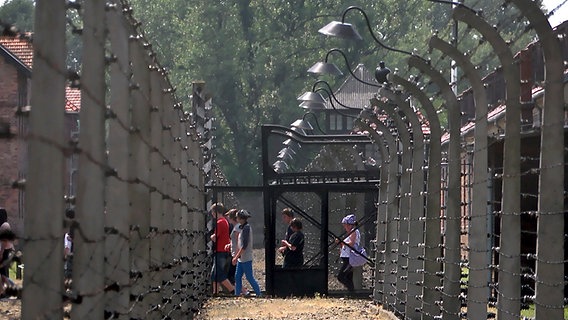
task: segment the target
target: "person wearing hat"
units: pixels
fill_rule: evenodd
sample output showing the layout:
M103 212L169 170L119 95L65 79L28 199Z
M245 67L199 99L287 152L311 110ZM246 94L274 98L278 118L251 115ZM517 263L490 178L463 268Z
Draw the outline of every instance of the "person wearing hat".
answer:
M340 243L340 257L342 261L342 265L338 274L337 278L348 290L350 292L354 291L353 276L353 267L349 263L349 259L351 248L355 248L359 246L361 239L360 233L358 229L356 229L357 221L355 214L348 214L343 218L341 222L345 230L347 237L342 241L339 239L335 239L336 243Z
M246 276L247 280L255 291L257 297L262 296L260 287L253 274L253 235L251 226L248 223L248 218L252 215L246 210L241 209L237 213L237 222L241 225L239 226L240 232L238 238L238 250L231 262L236 265L235 284L235 295L240 295L242 288L242 280L243 274Z

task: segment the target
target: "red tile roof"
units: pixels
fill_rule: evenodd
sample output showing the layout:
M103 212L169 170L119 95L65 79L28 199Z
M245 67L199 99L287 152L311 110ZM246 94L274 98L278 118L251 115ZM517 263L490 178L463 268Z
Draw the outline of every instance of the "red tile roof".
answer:
M73 88L67 87L66 90L66 104L65 108L67 112L79 112L81 103L81 93L80 89Z
M7 49L12 55L30 69L32 69L33 63L33 47L31 41L24 36L22 37L16 37L0 36L0 45ZM65 108L67 112L79 112L81 104L81 93L79 89L77 89L66 87L66 104Z
M12 53L12 54L29 68L32 69L33 55L33 50L32 43L27 39L23 37L14 37L0 36L0 44Z

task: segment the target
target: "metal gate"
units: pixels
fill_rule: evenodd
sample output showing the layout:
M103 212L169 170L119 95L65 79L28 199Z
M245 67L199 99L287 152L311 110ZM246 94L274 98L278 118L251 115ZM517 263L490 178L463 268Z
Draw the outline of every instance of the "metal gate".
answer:
M341 224L342 217L350 212L356 214L363 245L372 253L376 237L377 205L379 175L379 167L375 167L378 152L368 137L361 135L307 135L282 126L266 125L262 128L263 173L266 279L266 294L279 296L345 293L345 288L334 278L339 268L339 248L335 240L346 236ZM280 215L284 208L291 208L297 217L301 219L306 240L304 248L304 265L298 269L282 269L282 257L276 250L284 236L287 226ZM374 264L370 263L354 271L355 294L369 294L373 285ZM291 152L297 156L285 158L290 163L283 163L282 155ZM271 165L271 159L280 159ZM282 144L286 147L278 151ZM296 148L293 152L287 148Z

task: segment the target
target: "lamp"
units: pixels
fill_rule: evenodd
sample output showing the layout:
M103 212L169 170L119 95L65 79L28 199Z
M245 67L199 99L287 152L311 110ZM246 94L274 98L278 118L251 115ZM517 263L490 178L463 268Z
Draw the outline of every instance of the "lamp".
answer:
M314 83L311 92L309 91L301 95L298 99L303 102L311 102L317 104L325 105L326 101L321 94L317 93L317 91L324 91L328 94L329 100L333 108L337 110L333 104L332 99L336 101L338 104L347 109L360 110L360 108L351 107L343 104L336 98L331 87L329 83L323 80L319 80ZM327 88L316 88L317 84L324 84Z
M331 53L336 52L340 53L344 60L348 68L349 73L357 80L362 83L376 87L380 87L377 84L364 81L355 75L351 69L347 57L343 51L337 48L333 48L327 52L325 58L324 62L318 62L308 69L308 73L317 74L329 74L339 76L344 75L335 64L327 62Z
M277 158L283 160L288 159L293 160L293 156L295 153L296 152L291 149L292 148L286 147L282 149L278 152Z
M309 91L304 93L296 99L302 101L309 101L325 105L326 101L320 93L316 92L315 87L315 83L312 91Z
M306 119L306 115L310 115L314 118L317 129L323 134L327 134L321 128L319 124L317 116L312 112L307 112L303 115L302 119L299 119L295 121L291 124L292 127L296 127L305 130L313 131L313 127Z
M273 165L274 170L279 173L280 173L289 169L289 167L288 165L285 161L281 160L277 160Z
M359 108L351 107L341 103L333 93L324 88L318 88L314 91L325 91L328 96L331 107L338 113L346 117L353 118L358 118L354 116L343 112L336 108L333 100L335 100L338 104L347 109L356 110L362 110ZM322 110L326 109L325 104L315 101L306 100L300 103L299 107L306 109L313 110ZM324 80L319 82L325 82ZM326 81L327 86L329 86Z
M362 40L362 37L352 25L348 23L344 23L344 17L347 10L353 7L349 7L343 14L342 21L343 22L333 21L317 31L320 33L330 36L334 36L346 39L353 39Z
M312 131L313 129L312 125L307 121L303 118L295 121L290 125L293 127L297 127L306 130ZM306 114L308 114L307 112Z
M376 36L372 29L369 19L364 10L359 7L355 6L351 6L343 11L341 22L333 21L322 28L318 30L318 32L328 36L332 36L347 39L362 40L362 38L353 25L345 22L345 17L348 12L352 10L356 10L362 13L365 19L368 28L372 36L376 43L387 50L402 53L408 55L412 55L412 53L407 51L390 47L382 43Z
M283 140L283 145L294 149L294 148L298 149L301 148L301 144L296 141L293 140L289 138L284 141Z

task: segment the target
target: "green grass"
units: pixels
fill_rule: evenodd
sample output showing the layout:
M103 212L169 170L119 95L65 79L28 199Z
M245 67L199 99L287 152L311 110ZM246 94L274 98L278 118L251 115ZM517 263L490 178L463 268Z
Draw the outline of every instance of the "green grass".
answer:
M521 316L523 317L534 318L535 316L535 306L534 304L530 304L529 307L529 309L525 309L521 310ZM565 307L564 310L564 315L563 317L565 320L568 319L568 307Z
M16 263L12 263L9 268L9 278L13 280L16 279L17 279L17 267ZM23 276L23 269L22 271L22 278Z

